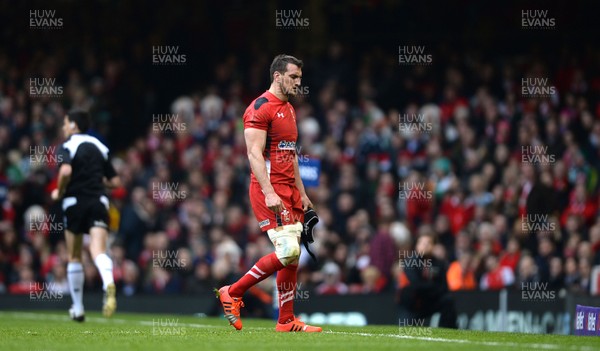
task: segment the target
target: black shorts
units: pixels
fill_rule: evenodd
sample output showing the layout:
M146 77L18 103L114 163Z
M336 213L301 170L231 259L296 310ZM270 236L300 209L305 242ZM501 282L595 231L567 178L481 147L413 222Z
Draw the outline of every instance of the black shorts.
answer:
M64 214L64 221L66 229L76 234L90 233L89 232L90 227L100 227L108 230L108 214L109 202L107 196L102 196L97 198L91 197L68 197L63 199L62 206Z

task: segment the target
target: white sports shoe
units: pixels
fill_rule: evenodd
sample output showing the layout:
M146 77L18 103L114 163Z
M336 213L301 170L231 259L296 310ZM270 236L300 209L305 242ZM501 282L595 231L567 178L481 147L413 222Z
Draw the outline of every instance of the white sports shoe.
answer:
M83 313L79 315L76 314L74 309L72 306L69 310L69 313L70 317L73 321L80 322L84 322L85 320L85 314Z
M107 286L106 292L105 290L103 309L103 315L106 317L111 317L114 313L117 307L116 294L116 287L114 283L112 283Z

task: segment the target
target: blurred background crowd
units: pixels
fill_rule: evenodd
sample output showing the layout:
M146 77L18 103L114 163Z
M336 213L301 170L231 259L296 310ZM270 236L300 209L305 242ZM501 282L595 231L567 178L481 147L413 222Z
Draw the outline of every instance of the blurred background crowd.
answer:
M30 30L13 19L2 31L0 67L0 293L28 293L32 282L54 282L53 287L68 292L65 270L66 254L60 225L60 207L49 199L56 180L56 160L51 157L62 140L60 128L64 114L73 107L91 110L95 124L91 133L108 145L124 187L111 192L111 255L115 264L115 278L122 294L207 293L246 272L261 256L272 251L272 243L261 233L248 204L249 171L240 119L247 104L269 87L269 66L273 56L283 51L304 60L303 94L293 100L299 129L298 154L322 161L319 186L307 190L320 218L313 247L319 261L302 254L298 280L303 289L320 294L357 294L393 291L398 287L399 259L412 251L415 236L430 233L438 239L433 254L448 263L448 285L451 290L521 289L523 282L547 282L550 289L590 294L593 267L600 265L600 203L598 175L600 156L600 51L587 36L571 37L569 30L580 31L587 19L563 14L559 8L549 8L561 27L536 33L520 28L520 6L505 8L494 22L481 21L487 10L467 0L472 11L464 14L452 6L428 15L438 26L420 28L419 14L425 5L390 4L384 1L352 2L345 8L309 2L302 15L310 19L309 29L276 29L274 22L277 3L269 0L263 9L250 9L234 1L226 11L217 4L191 4L174 9L164 4L134 25L123 19L135 18L135 5L97 4L82 13L76 8L57 7L57 15L65 18L62 30ZM152 66L152 45L176 45L188 56L185 66ZM397 47L408 44L423 45L432 58L432 65L400 65ZM31 77L55 78L64 91L60 97L35 97L28 92ZM545 78L556 93L542 96L523 95L522 78ZM101 283L92 261L85 255L86 289L100 291ZM405 116L423 116L424 129L416 132L401 122ZM266 302L271 282L267 281L251 294ZM415 34L381 30L397 22ZM180 21L191 7L199 16L191 23ZM443 31L445 23L458 16L452 36ZM160 114L179 116L175 122L155 122ZM41 152L49 156L33 163L31 156ZM274 20L257 24L255 18L264 15ZM247 28L246 41L236 36ZM211 36L221 32L223 41Z

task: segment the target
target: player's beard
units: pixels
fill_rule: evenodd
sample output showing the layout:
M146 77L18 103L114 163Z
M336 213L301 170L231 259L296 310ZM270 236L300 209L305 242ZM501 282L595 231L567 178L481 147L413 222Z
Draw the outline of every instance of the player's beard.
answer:
M280 90L284 96L286 96L288 99L296 95L295 88L293 85L292 88L288 89L285 89L283 82L280 82Z

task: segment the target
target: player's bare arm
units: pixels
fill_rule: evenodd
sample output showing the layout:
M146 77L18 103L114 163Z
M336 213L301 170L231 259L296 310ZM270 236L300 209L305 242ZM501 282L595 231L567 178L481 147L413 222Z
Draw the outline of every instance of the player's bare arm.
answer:
M247 149L248 158L252 171L260 185L262 190L265 195L265 203L268 208L277 213L283 210L282 202L278 195L276 194L267 174L266 162L263 155L264 150L266 143L266 136L267 132L259 129L251 128L246 128L244 133Z
M57 184L57 188L52 191L51 197L53 200L57 200L63 197L64 195L72 173L72 168L70 164L62 164L59 169L59 172Z
M303 209L305 211L310 207L312 209L313 205L307 195L302 181L300 176L299 169L298 160L298 156L296 153L294 160L294 172L295 184L299 191L300 192Z

